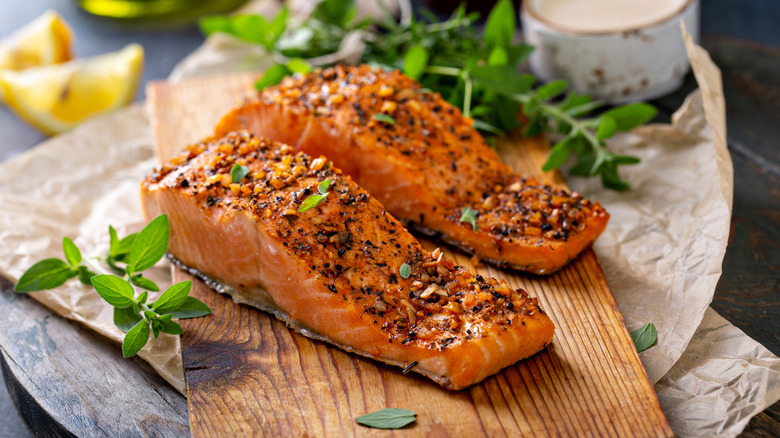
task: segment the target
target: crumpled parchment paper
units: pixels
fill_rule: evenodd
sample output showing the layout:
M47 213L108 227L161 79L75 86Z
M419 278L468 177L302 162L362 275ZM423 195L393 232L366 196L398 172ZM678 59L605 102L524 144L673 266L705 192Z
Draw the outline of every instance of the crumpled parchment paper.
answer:
M649 125L615 137L608 147L617 153L638 156L642 161L638 166L624 166L623 174L633 189L627 192L616 192L605 188L595 179L570 178L569 185L601 202L612 216L606 232L596 241L594 248L629 329L634 330L651 321L658 330L658 345L639 354L654 384L674 365L688 345L711 300L720 275L729 233L732 201L733 169L726 142L725 105L719 71L704 50L694 45L688 33L684 32L694 73L701 88L690 95L673 117L672 125Z
M608 228L594 247L630 331L650 321L659 329L658 344L640 355L671 424L678 436L736 436L752 417L780 398L780 360L709 309L725 252L731 212L733 172L725 141L725 109L719 72L703 49L694 46L688 37L689 57L702 91L692 93L669 125L650 125L614 139L609 148L642 157L642 163L624 170L633 190L625 194L605 190L595 181L571 180L570 186L603 203L612 216ZM85 124L75 130L47 141L25 154L0 165L0 274L14 281L33 263L46 257L61 257L61 237L70 235L85 254L98 254L108 247L108 224L115 225L121 236L143 228L138 196L139 182L155 165L148 121L140 107L132 107ZM81 322L119 343L124 335L112 325L111 310L94 291L73 280L55 291L39 292L30 295L59 314ZM176 68L171 77L178 78L199 73L259 69L268 62L266 53L225 36L214 36ZM179 337L163 335L139 353L172 385L184 393ZM171 281L166 267L157 267L153 274L163 285Z

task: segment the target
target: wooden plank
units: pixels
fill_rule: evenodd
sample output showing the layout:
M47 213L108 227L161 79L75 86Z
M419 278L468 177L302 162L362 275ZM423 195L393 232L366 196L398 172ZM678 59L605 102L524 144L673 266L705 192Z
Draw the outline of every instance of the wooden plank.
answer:
M0 365L9 394L34 436L61 437L95 437L186 436L188 429L187 401L180 394L163 380L150 366L140 359L123 359L120 346L83 325L57 316L29 296L12 292L13 284L0 276L0 306L4 311L0 323ZM0 419L0 437L17 436L6 428L5 419Z
M242 435L291 436L343 436L388 434L356 425L353 417L386 407L403 407L419 412L415 425L393 433L413 436L590 435L619 436L672 436L671 432L595 256L591 249L556 275L544 277L523 275L482 265L473 268L467 256L447 248L446 255L483 274L505 278L512 287L522 287L538 297L557 326L553 344L540 354L514 365L474 387L458 392L449 392L423 377L402 374L400 369L359 357L297 334L268 315L213 292L196 279L193 293L213 308L213 316L184 322L183 356L188 387L191 429L194 436ZM153 83L147 91L159 157L168 158L186 144L207 135L220 116L251 92L252 75L232 75L194 79L174 84ZM499 155L519 172L536 174L545 158L547 145L543 140L512 137L499 141ZM562 184L559 174L545 174L541 178ZM175 281L191 278L185 273L174 269ZM423 241L427 248L436 247L436 242Z

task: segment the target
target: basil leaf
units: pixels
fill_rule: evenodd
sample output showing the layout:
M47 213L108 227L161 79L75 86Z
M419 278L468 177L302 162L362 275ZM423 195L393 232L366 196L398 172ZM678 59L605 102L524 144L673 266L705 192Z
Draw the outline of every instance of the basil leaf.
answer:
M617 130L626 131L638 126L646 123L654 118L657 113L656 107L646 103L633 103L608 110L603 115L613 118L617 125Z
M63 250L66 259L69 265L74 269L78 267L82 259L82 256L79 250L75 245L72 240L68 237L64 237L62 242Z
M25 271L17 283L14 287L14 291L22 293L52 289L61 285L70 278L76 271L71 269L64 261L54 258L50 258L38 262Z
M134 296L134 289L128 282L121 278L111 275L104 274L95 276L91 280L92 284L101 297L112 306L120 308L126 308L131 306L135 303Z
M510 0L500 0L492 9L486 21L485 28L484 39L489 48L500 47L507 47L511 46L515 30L515 15L514 8Z
M280 64L276 64L265 71L263 75L255 84L256 90L262 90L270 86L275 85L281 82L283 78L291 74L291 71L284 65Z
M374 428L385 429L398 429L414 422L417 414L413 411L405 409L395 408L386 408L381 410L371 413L356 417L355 421L362 425Z
M428 51L422 46L418 44L409 48L404 58L403 73L412 78L417 80L421 77L428 63L429 57Z
M381 113L377 113L372 116L375 120L391 125L395 125L395 119L392 117L386 114Z
M477 231L478 229L476 222L476 218L478 214L477 210L467 207L466 206L463 210L460 218L460 222L464 222L468 223L472 225L474 231Z
M144 319L141 316L131 308L120 308L114 307L113 314L113 320L115 325L121 330L126 333L130 330L141 321Z
M194 297L188 296L180 306L171 312L173 318L180 319L185 319L199 317L211 314L211 309L206 304Z
M171 286L163 292L159 298L150 305L157 313L168 313L179 307L186 299L191 289L192 283L191 281L182 281Z
M133 272L139 272L149 268L155 264L164 256L167 251L168 242L170 233L168 219L166 215L160 215L145 226L135 239L129 254L128 264L132 267Z
M144 289L155 292L160 290L158 286L151 280L142 276L141 274L136 274L129 277L131 282L135 285Z
M638 351L641 352L651 347L657 340L657 330L653 323L648 323L640 328L630 333L630 335Z
M411 275L411 268L409 264L407 263L403 263L400 267L399 272L402 278L406 279L407 278Z
M601 117L601 121L596 132L597 139L602 140L612 137L616 133L618 126L615 120L611 117L605 115Z
M127 332L123 341L122 348L123 355L125 358L133 356L139 352L147 342L150 334L149 324L146 320L141 320Z
M307 211L319 205L328 196L327 192L326 194L315 194L307 197L299 207L298 211L299 213Z
M238 183L242 179L248 174L250 170L247 166L243 166L236 163L232 168L230 174L232 183Z

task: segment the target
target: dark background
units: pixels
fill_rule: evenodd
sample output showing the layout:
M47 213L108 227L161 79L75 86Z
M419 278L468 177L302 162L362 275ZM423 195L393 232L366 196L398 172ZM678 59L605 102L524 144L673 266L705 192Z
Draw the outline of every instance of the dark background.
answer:
M780 353L780 221L780 124L780 0L701 0L703 44L723 70L724 86L727 102L728 138L735 169L735 197L730 244L724 263L724 271L712 305L720 314L776 354ZM147 53L143 81L166 78L175 64L201 44L204 39L193 25L171 27L128 24L93 17L78 9L75 0L1 0L0 5L0 39L51 8L59 12L74 29L76 55L85 57L120 49L132 41L142 44ZM0 107L0 161L22 153L46 138L21 122L4 107ZM0 437L21 437L30 436L4 388L0 388ZM780 406L776 404L751 422L744 434L751 436L780 436ZM672 95L653 102L667 115L679 106L682 97L696 85L689 76L683 89ZM136 100L145 99L142 86Z

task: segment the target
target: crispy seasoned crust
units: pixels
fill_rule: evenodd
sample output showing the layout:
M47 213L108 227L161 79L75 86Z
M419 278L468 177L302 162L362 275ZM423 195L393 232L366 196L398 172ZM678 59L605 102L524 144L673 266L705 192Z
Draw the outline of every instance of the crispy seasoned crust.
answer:
M290 316L289 325L302 326L339 346L395 364L417 361L421 364L417 370L452 388L463 387L541 349L551 341L553 326L536 301L522 289L512 290L505 281L476 275L442 257L441 251L427 252L413 236L372 197L323 157L313 158L286 145L256 138L245 132L235 132L225 137L190 146L185 153L163 166L143 182L142 192L147 215L167 211L173 204L156 195L166 192L198 208L184 215L172 214L172 253L182 263L212 278L219 278L221 260L210 259L216 250L182 251L202 239L195 229L181 222L198 222L191 212L200 210L208 223L218 223L230 228L236 214L250 218L266 243L282 250L274 260L257 260L258 264L296 265L306 279L307 289L293 288L297 294L310 294L313 300L320 292L352 315L344 324L364 325L378 334L379 345L364 344L317 325L318 302L302 308L285 308L276 290L277 280L242 270L237 274L238 279L222 278L235 288L249 290L260 288L267 290L270 296L265 301ZM513 351L501 352L468 376L445 375L423 364L428 354L461 348L464 352L478 347L502 331L525 337L529 345L518 342ZM308 197L318 193L318 184L329 180L327 194L320 205L300 213L299 208ZM234 183L229 175L235 165L248 167L248 175ZM238 259L245 261L258 256L239 246L231 251ZM526 333L531 325L541 330L530 337ZM405 279L401 269L404 264L409 265L409 274ZM408 360L401 359L404 348L409 348ZM205 254L200 260L188 253L197 252ZM392 347L402 352L386 350Z
M286 78L280 85L263 90L258 96L225 116L216 128L217 136L238 128L286 142L307 153L326 156L379 200L395 216L485 259L501 265L537 273L548 273L559 269L589 245L604 230L609 216L601 206L578 195L516 175L504 164L473 127L473 121L435 93L422 89L418 83L396 71L382 71L365 66L355 67L337 66L303 76ZM476 210L478 231L474 232L471 225L460 220L465 207Z

